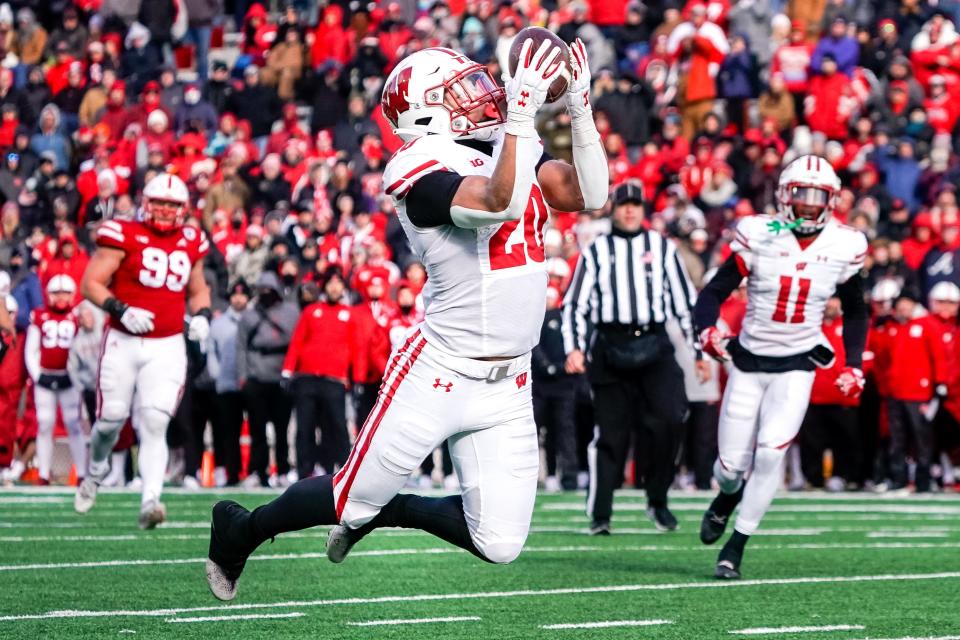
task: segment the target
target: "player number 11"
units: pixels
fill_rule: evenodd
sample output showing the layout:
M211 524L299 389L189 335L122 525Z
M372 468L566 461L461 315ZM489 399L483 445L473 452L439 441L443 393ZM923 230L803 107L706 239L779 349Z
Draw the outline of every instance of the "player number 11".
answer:
M775 311L772 317L773 321L785 323L788 322L787 311L787 306L793 286L794 277L790 276L784 275L780 277L780 288L776 305ZM812 281L808 278L796 278L799 285L793 312L789 319L789 323L798 324L804 322L804 310Z

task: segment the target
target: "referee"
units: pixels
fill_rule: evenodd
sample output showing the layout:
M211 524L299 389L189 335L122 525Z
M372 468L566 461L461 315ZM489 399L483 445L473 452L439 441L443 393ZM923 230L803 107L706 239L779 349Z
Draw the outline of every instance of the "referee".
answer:
M596 429L588 451L590 483L586 506L593 534L609 535L614 490L621 485L632 433L637 433L635 442L647 445L645 485L648 501L647 513L659 530L675 530L677 521L667 506L667 491L673 479L683 419L687 408L683 377L664 327L670 317L677 319L687 341L697 350L697 375L702 379L709 377L710 368L702 359L693 337L692 310L697 295L672 242L657 232L645 229L642 188L627 182L616 187L612 194L611 232L595 239L581 254L563 305L564 346L567 356L565 367L568 373L587 372L593 392Z

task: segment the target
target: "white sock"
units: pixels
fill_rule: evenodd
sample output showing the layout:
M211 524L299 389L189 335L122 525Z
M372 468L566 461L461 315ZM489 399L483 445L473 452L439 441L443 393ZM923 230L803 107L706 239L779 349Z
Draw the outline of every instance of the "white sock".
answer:
M112 421L101 419L94 424L91 434L88 471L87 476L101 481L111 469L108 460L117 441L124 421Z
M49 481L52 463L53 449L53 430L54 426L52 423L44 425L40 424L38 419L38 430L36 440L36 450L37 466L40 478Z
M138 431L140 440L138 456L138 467L143 484L142 491L142 505L152 500L159 501L162 491L165 473L169 456L169 452L166 441L166 432L170 419L168 415L154 409L147 408L141 411Z
M736 530L746 535L753 535L783 481L785 454L784 450L765 447L758 447L755 454L753 471L746 483L735 526Z

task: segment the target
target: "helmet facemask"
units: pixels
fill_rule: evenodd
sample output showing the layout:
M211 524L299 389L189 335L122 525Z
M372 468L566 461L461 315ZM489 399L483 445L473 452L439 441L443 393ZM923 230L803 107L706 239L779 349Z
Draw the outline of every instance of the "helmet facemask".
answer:
M793 232L797 235L804 236L814 235L822 230L835 206L835 202L837 195L832 189L818 185L791 183L781 188L780 198L781 212L792 227Z
M450 130L454 137L487 140L493 137L505 120L506 116L505 91L496 84L488 70L482 65L474 64L425 92L425 104L433 106L444 106L450 114Z
M147 199L144 209L143 222L160 233L170 233L180 228L183 224L185 207L184 203L171 200L154 199Z

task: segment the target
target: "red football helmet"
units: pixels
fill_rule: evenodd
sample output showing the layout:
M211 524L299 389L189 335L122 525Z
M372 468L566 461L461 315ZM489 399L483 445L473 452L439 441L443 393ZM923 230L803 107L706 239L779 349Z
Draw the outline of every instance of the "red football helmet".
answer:
M187 188L183 181L175 175L164 173L153 178L146 186L143 191L144 199L142 221L161 233L168 233L179 229L184 223L189 196Z
M463 54L448 48L436 47L416 52L399 62L387 79L382 94L381 107L386 118L393 125L395 133L405 141L429 134L436 134L490 141L499 131L506 117L504 89L498 86L485 66L469 59Z

